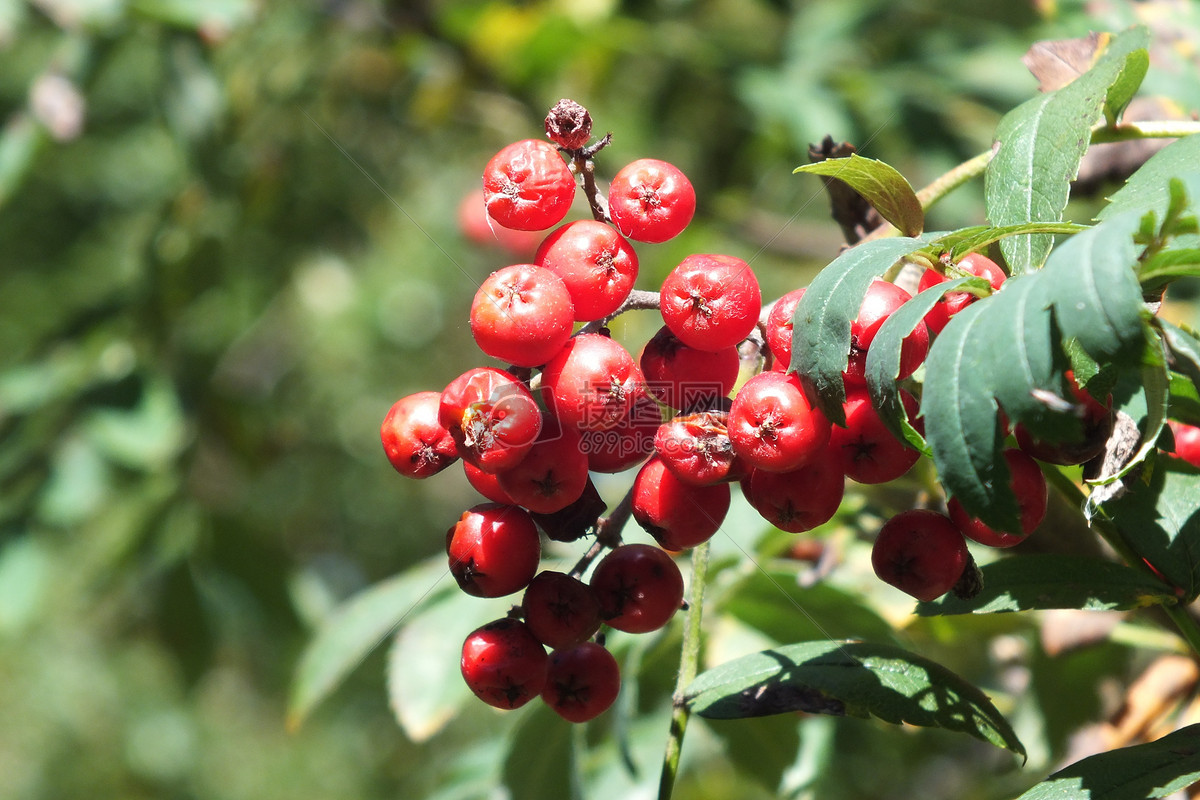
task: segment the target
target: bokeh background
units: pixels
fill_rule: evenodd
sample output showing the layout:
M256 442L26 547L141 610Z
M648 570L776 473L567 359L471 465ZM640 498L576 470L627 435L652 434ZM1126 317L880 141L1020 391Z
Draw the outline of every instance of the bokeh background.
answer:
M465 705L448 719L400 727L388 703L386 648L377 650L299 726L285 727L289 688L302 650L343 599L438 554L448 522L476 499L456 468L422 483L401 480L382 457L377 425L395 398L440 387L483 359L465 326L471 297L488 271L526 257L463 234L460 208L489 156L511 140L540 136L545 111L562 96L582 102L614 142L598 161L604 175L643 155L674 161L696 184L700 211L688 232L668 244L642 248L641 288L652 288L687 252L728 252L751 261L769 298L805 283L841 244L816 178L792 175L810 145L829 134L899 168L916 187L988 146L999 115L1036 91L1020 57L1032 42L1147 22L1162 36L1146 89L1197 109L1195 10L1189 2L929 0L290 0L0 0L0 799L98 797L219 799L559 797L555 763L523 767L548 737L584 744L585 797L646 796L665 730L660 704L642 703L652 722L629 738L606 727L584 733ZM679 797L885 796L864 765L887 765L891 796L995 797L1036 779L993 753L854 723L811 722L802 737L791 722L698 734ZM1078 696L1042 690L1039 702L1073 710L1042 731L1035 762L1047 767L1066 754L1068 727L1103 712L1103 682L1126 672L1128 652L1113 644L1052 668ZM932 229L982 221L979 185L955 192L931 216ZM670 690L671 640L638 655L664 673L642 687L647 699ZM631 318L616 329L636 347L658 326ZM946 629L923 634L953 652L967 635ZM418 668L456 677L457 664L438 655ZM629 772L613 739L629 745L641 772Z

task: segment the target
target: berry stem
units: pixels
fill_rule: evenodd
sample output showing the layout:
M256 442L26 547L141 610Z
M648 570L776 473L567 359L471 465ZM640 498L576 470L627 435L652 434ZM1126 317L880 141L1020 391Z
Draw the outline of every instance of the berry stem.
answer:
M709 561L709 545L706 541L692 550L692 577L685 618L679 671L673 698L673 705L670 729L659 786L659 800L669 800L677 776L683 741L690 715L684 692L697 676L702 641L701 630L702 605Z
M576 334L595 333L608 326L611 321L622 314L630 311L641 310L659 309L661 301L659 291L635 290L631 291L625 301L610 315L602 319L589 322L580 329Z
M569 572L572 577L581 578L591 564L607 549L615 548L621 544L621 532L631 516L633 500L633 489L632 486L610 514L597 520L595 528L596 539L589 548Z
M606 198L600 193L595 176L595 168L593 155L611 142L611 133L608 133L600 140L591 146L572 152L572 163L575 170L582 178L584 191L589 203L593 217L597 221L607 223L612 222L608 211Z

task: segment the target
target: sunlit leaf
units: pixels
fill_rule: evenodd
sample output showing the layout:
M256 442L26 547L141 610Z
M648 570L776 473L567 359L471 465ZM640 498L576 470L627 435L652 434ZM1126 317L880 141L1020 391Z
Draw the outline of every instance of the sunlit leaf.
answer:
M924 215L920 202L911 186L899 171L884 162L853 154L847 158L835 158L797 167L793 172L821 175L837 179L847 184L866 199L884 219L906 236L917 236L923 231Z

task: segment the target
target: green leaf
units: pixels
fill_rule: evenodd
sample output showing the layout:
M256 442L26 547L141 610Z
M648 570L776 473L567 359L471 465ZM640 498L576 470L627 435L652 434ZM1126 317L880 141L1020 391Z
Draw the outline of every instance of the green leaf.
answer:
M573 745L573 726L558 716L544 703L537 701L521 712L525 715L515 731L503 769L503 782L513 800L544 800L548 798L561 798L568 800L582 796L577 790L579 783L575 775L577 768Z
M835 158L801 166L795 169L794 173L806 173L832 177L847 184L866 199L884 219L906 236L917 236L923 231L924 215L920 202L908 181L894 168L883 162L853 154L847 158Z
M1106 560L1065 555L1027 555L1003 558L982 567L983 588L975 597L964 599L948 594L934 601L918 603L916 613L923 616L996 613L1046 609L1129 610L1157 604L1162 605L1174 604L1177 600L1168 586L1139 570Z
M1106 94L1104 106L1104 113L1107 124L1112 127L1117 124L1120 118L1142 84L1149 67L1149 52L1145 49L1136 49L1129 53L1123 64L1119 75L1109 88ZM1145 48L1149 43L1147 39L1140 47Z
M1144 401L1145 415L1137 422L1141 436L1138 450L1128 456L1124 463L1120 468L1087 481L1090 485L1103 485L1112 483L1127 476L1144 462L1155 449L1158 438L1166 423L1170 381L1169 371L1163 361L1144 365L1141 370L1142 395L1139 405ZM1095 507L1089 502L1089 509Z
M1189 602L1200 594L1200 513L1200 470L1173 458L1158 458L1141 480L1131 482L1127 493L1106 503L1104 508L1109 518L1136 553L1144 558L1170 583L1184 591L1184 601Z
M736 719L799 711L837 715L872 716L894 724L906 723L924 727L938 727L968 734L1025 757L1025 751L1011 727L983 692L941 665L896 647L858 642L816 641L789 645L745 656L702 673L685 691L686 701L695 713L709 719Z
M822 270L812 282L797 305L793 318L793 342L791 372L797 373L813 391L817 405L834 424L844 424L843 404L845 395L842 373L847 367L851 343L850 326L860 307L870 283L902 258L923 246L926 242L912 238L887 238L865 242L844 252Z
M1145 292L1153 291L1174 280L1187 277L1200 277L1200 248L1182 248L1178 249L1166 249L1155 254L1142 263L1137 276Z
M1172 364L1177 371L1191 379L1195 384L1200 385L1200 340L1188 330L1159 317L1155 317L1154 323L1162 332L1163 340L1168 350Z
M1148 800L1166 797L1187 788L1200 779L1200 725L1190 725L1152 742L1123 748L1085 758L1055 773L1020 796L1019 800Z
M969 253L983 251L988 245L1002 240L1008 237L1035 234L1069 235L1086 230L1088 226L1066 221L1062 222L1029 222L1000 226L981 225L967 228L947 234L935 240L940 249L949 249L952 260L956 262Z
M1170 372L1170 379L1168 401L1168 415L1171 419L1175 419L1193 425L1200 425L1200 393L1196 381L1176 372Z
M1089 143L1092 125L1099 119L1110 89L1117 87L1118 99L1129 89L1122 76L1133 76L1142 57L1133 53L1145 49L1149 33L1142 27L1117 35L1095 66L1063 88L1035 97L1005 115L996 130L997 150L985 174L985 198L989 223L999 226L1028 222L1055 222L1061 219L1073 180ZM1052 237L1041 234L1006 238L999 245L1014 275L1040 268L1052 248Z
M900 366L903 341L923 320L926 315L946 293L965 289L990 290L990 284L983 278L961 277L940 283L921 292L886 319L876 334L867 355L865 370L867 385L873 405L888 428L899 438L926 455L931 454L924 438L910 423L902 402L897 382Z
M1130 212L1142 215L1152 211L1160 221L1164 219L1170 204L1170 182L1174 179L1183 179L1191 197L1198 196L1193 184L1200 176L1197 166L1200 162L1200 134L1194 134L1171 143L1155 154L1128 179L1123 187L1112 196L1108 205L1096 217L1102 221L1119 214Z
M297 729L316 705L333 691L349 673L411 613L437 593L452 588L454 582L444 583L443 579L449 574L444 559L435 558L392 578L379 582L348 600L335 611L320 629L301 655L292 684L287 713L287 724L290 729Z

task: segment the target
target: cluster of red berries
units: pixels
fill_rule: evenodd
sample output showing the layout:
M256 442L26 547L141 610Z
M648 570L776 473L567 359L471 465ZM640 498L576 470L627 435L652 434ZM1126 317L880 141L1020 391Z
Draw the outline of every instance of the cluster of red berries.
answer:
M912 296L895 283L874 281L852 326L852 348L846 373L845 427L835 426L811 403L798 376L790 372L793 316L802 288L764 308L757 279L746 261L729 255L690 254L668 274L658 293L634 291L639 261L631 242L664 242L685 230L697 203L691 182L672 164L652 159L636 160L615 174L606 198L596 189L592 158L609 140L590 144L591 119L579 105L562 100L545 121L550 141L529 139L506 146L486 164L482 198L492 225L515 231L545 231L563 222L581 179L595 219L564 223L542 238L532 262L503 267L484 280L470 308L470 327L480 350L508 366L471 368L438 392L422 392L399 399L384 418L380 436L391 464L404 475L423 479L462 459L468 481L489 501L468 509L446 535L450 570L464 592L487 598L524 593L510 615L471 632L462 648L462 675L474 693L490 705L513 709L538 696L568 721L590 720L614 702L620 683L618 665L598 636L601 626L636 634L661 629L681 606L685 583L670 552L695 547L715 535L727 514L734 481L763 517L783 531L804 532L831 520L842 500L846 477L861 483L886 483L908 472L920 454L893 436L872 406L864 383L865 356L882 322ZM1034 460L1014 448L1007 456L1023 515L1020 535L991 531L950 501L949 516L921 510L899 514L882 527L872 560L880 578L923 600L939 596L959 581L969 561L963 536L1004 547L1036 527L1045 511L1045 482ZM589 474L620 472L640 465L624 506L660 546L620 543L620 513L607 519ZM968 293L948 293L903 343L900 379L913 374L948 318L976 297ZM614 314L638 307L659 309L664 324L636 358L603 327ZM570 572L540 570L541 536L571 542L590 531L597 542ZM740 344L755 339L768 367L746 380L730 401L742 364ZM987 258L972 255L954 265L958 272L985 276L998 288L1005 273ZM917 426L917 400L905 391L902 400ZM947 278L931 268L921 287Z

